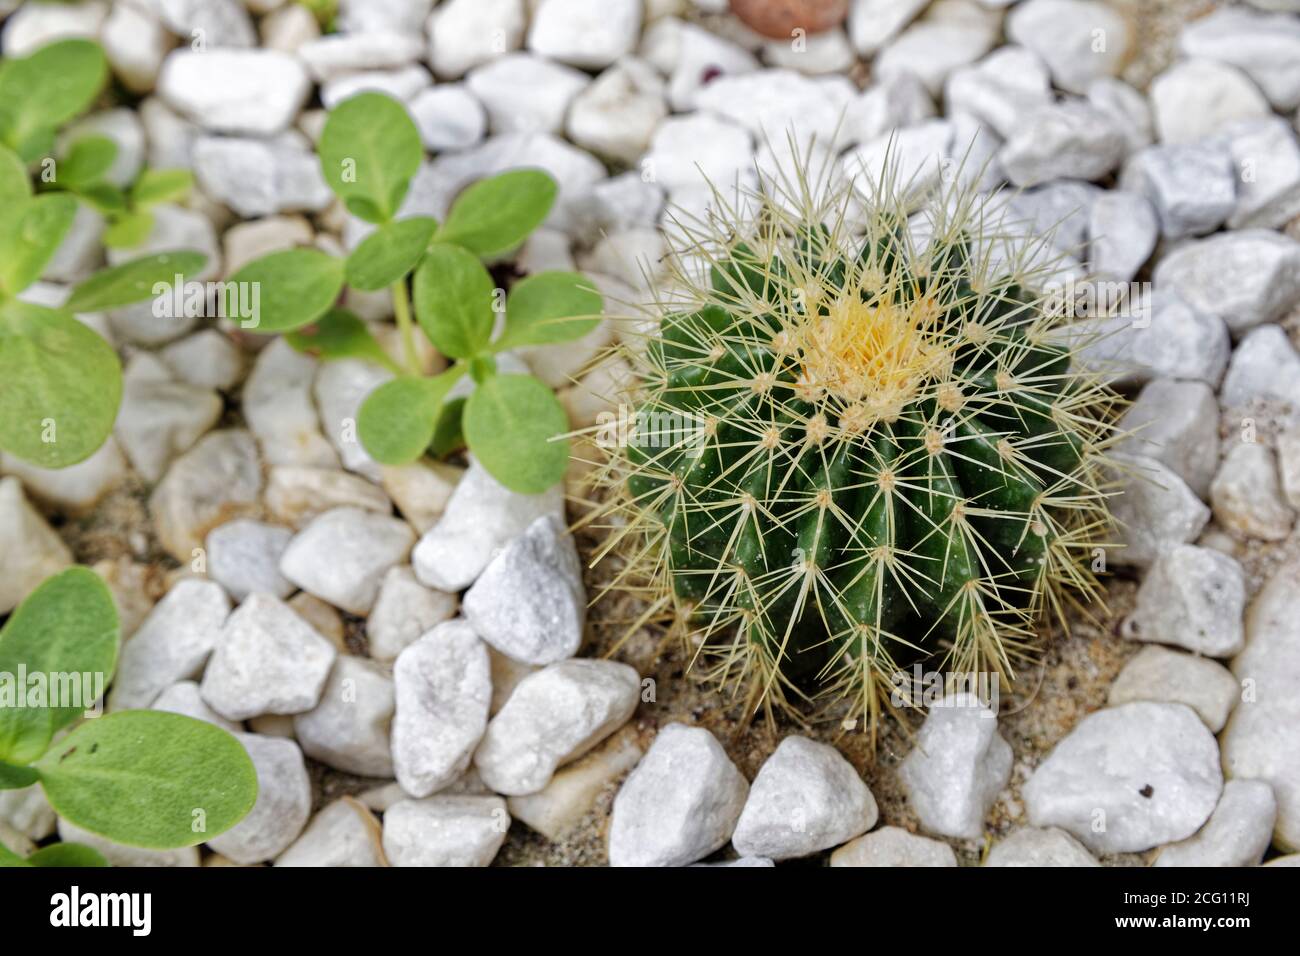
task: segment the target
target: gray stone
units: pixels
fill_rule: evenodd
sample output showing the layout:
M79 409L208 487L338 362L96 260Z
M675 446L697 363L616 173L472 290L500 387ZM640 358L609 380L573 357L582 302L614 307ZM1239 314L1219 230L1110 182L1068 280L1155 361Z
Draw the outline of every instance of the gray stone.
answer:
M607 70L573 99L565 121L565 134L575 143L599 155L630 165L636 163L649 147L654 131L668 113L663 81L649 64L629 58Z
M1043 829L1023 827L1014 831L992 847L983 865L993 867L1097 867L1101 864L1076 840L1063 830L1054 827Z
M1176 62L1153 79L1149 91L1158 139L1167 144L1192 143L1221 132L1225 126L1239 120L1260 118L1270 114L1269 104L1254 83L1241 71L1231 66L1210 60L1190 59Z
M1300 357L1281 326L1269 324L1254 329L1244 336L1234 351L1220 394L1222 404L1229 408L1246 404L1256 399L1276 399L1300 409Z
M1120 11L1106 5L1080 0L1028 0L1017 5L1007 17L1006 31L1009 38L1036 52L1048 65L1056 85L1067 92L1084 93L1092 81L1100 77L1117 74L1125 60L1130 41L1128 25Z
M469 90L485 107L492 131L499 133L556 133L561 131L570 102L592 82L586 74L531 54L515 53L503 57L470 72L465 82Z
M257 864L274 859L295 842L308 822L311 806L311 786L302 752L297 744L291 740L254 734L239 734L235 737L245 748L253 763L257 775L258 797L251 811L232 828L208 841L209 847L239 864Z
M455 616L459 603L456 594L425 588L418 583L409 565L392 567L385 575L377 597L366 624L369 654L374 660L391 663L407 647L437 625Z
M1017 133L1026 113L1053 102L1049 74L1041 59L1033 52L1023 47L1008 45L998 49L973 66L957 70L948 77L944 92L945 105L949 113L965 111L989 126L1005 139Z
M1089 84L1086 95L1090 103L1111 117L1124 136L1127 153L1132 153L1152 143L1154 138L1152 117L1147 97L1120 79L1106 76L1100 77Z
M500 484L476 461L472 462L454 491L443 515L436 525L421 537L412 554L412 563L417 579L427 586L450 592L460 591L472 583L500 551L521 534L537 519L545 515L563 516L563 493L559 485L540 495L524 495L511 491Z
M628 777L614 800L609 831L609 861L611 866L682 866L699 860L725 845L736 826L748 794L748 783L710 731L672 722L661 729L644 757Z
M328 805L317 814L293 844L275 859L274 866L281 867L380 867L387 865L382 846L382 830L379 822L365 806L351 797L344 797Z
M636 709L640 694L640 681L636 671L625 664L601 660L568 660L553 664L521 680L498 714L491 720L473 758L481 779L495 792L511 796L529 795L545 788L558 768L577 759L624 724Z
M1300 242L1270 230L1248 229L1216 235L1182 245L1165 256L1156 268L1154 277L1157 287L1174 290L1194 308L1220 316L1234 334L1241 334L1260 324L1277 320L1300 302Z
M291 715L311 710L318 704L336 654L334 646L284 603L269 595L253 594L230 615L201 682L202 698L218 713L230 720L241 720L266 714Z
M48 577L72 565L72 553L64 542L27 500L20 482L16 477L0 478L0 613L7 614Z
M411 99L407 106L419 130L425 147L431 151L455 150L468 148L480 142L486 134L487 116L481 103L460 84L440 84L424 90Z
M244 371L244 357L229 337L214 329L209 328L173 342L157 354L176 379L199 387L229 391L237 384Z
M1115 526L1115 540L1122 546L1109 553L1117 564L1147 567L1175 547L1195 540L1208 522L1210 511L1180 477L1161 462L1145 456L1116 453L1111 457L1115 464L1115 476L1120 484L1118 496L1109 499Z
M419 60L425 47L419 36L385 31L356 33L336 33L302 44L296 52L318 82L325 82L361 71L391 69L412 64Z
M232 733L236 733L242 730L241 724L226 719L214 711L203 701L198 683L193 680L181 680L167 687L148 705L148 709L179 714L214 724Z
M205 129L226 134L268 136L287 129L303 107L311 91L310 79L301 61L287 54L271 50L208 49L202 52L181 49L169 54L158 78L158 94L173 110Z
M1210 497L1215 517L1219 524L1240 536L1267 541L1280 541L1287 538L1297 516L1282 496L1276 459L1272 450L1263 444L1242 442L1232 447L1224 459L1210 489Z
M1060 826L1097 853L1136 852L1191 836L1209 817L1219 799L1223 783L1216 740L1192 710L1181 704L1135 702L1090 713L1060 742L1021 789L1030 822L1038 827Z
M312 710L296 715L293 720L295 736L307 755L333 768L361 776L392 778L393 762L390 746L390 729L394 712L394 681L379 664L365 659L341 654L335 662L317 705Z
M459 619L439 625L400 653L394 665L396 707L392 731L392 752L397 779L406 793L423 798L447 786L465 771L486 728L492 689L487 649L467 623Z
M749 794L731 841L740 855L766 857L777 860L806 856L843 843L868 831L879 817L876 801L856 770L834 747L794 735L785 738L760 768L751 785Z
M1062 178L1094 180L1104 177L1120 163L1126 150L1124 135L1113 116L1082 100L1068 100L1034 109L1025 115L997 156L1010 181L1017 186L1028 187Z
M223 403L216 391L173 380L169 369L150 353L141 352L134 356L124 372L122 402L115 428L115 434L132 467L148 481L157 482L175 458L191 449L199 439L217 423L223 410Z
M350 613L365 616L371 611L384 576L390 568L406 561L415 539L414 533L406 523L394 517L359 508L343 507L334 509L315 518L291 540L281 559L280 571L289 580L304 590Z
M148 615L130 639L123 644L108 704L110 710L149 708L163 690L178 681L196 678L202 673L206 662L222 638L222 630L231 610L230 600L219 584L195 578L179 580Z
M281 337L276 337L259 355L242 392L242 408L250 429L257 438L269 465L296 465L335 469L339 464L338 455L321 432L320 420L310 392L320 363L311 357L298 352Z
M997 795L1008 782L1013 758L1011 748L997 731L997 715L972 694L957 694L948 696L932 705L912 749L899 768L899 778L923 827L936 834L967 839L978 838L984 832L984 818Z
M1117 450L1132 454L1146 455L1163 463L1180 476L1203 501L1208 497L1210 484L1218 467L1219 440L1218 429L1219 410L1213 389L1204 382L1161 378L1148 383L1121 419L1118 427L1131 435L1117 446Z
M102 446L88 458L74 465L59 469L40 468L12 455L0 453L0 472L18 477L31 497L65 514L79 515L90 512L99 501L125 479L129 471L127 462L116 440L110 435Z
M1226 145L1216 142L1199 142L1179 145L1149 146L1135 153L1126 164L1120 180L1121 188L1144 196L1155 209L1165 239L1176 239L1209 233L1221 226L1237 205L1236 187L1238 174Z
M214 528L208 535L206 543L208 574L224 588L238 602L254 592L267 592L283 600L293 593L295 587L279 573L280 558L293 535L289 529L250 519L237 519Z
M320 515L338 508L347 507L366 510L390 517L393 504L382 490L360 476L332 468L318 468L289 465L278 465L269 469L265 501L269 513L277 519L296 528L302 528Z
M490 865L505 839L511 820L504 800L494 795L436 795L425 799L401 801L389 807L384 816L383 847L389 862L395 867L484 867Z
M1246 595L1244 572L1236 559L1212 549L1185 544L1173 548L1157 558L1149 569L1138 591L1135 609L1122 625L1122 634L1129 639L1175 645L1209 657L1229 657L1240 651L1244 643L1243 617Z
M1218 804L1207 823L1191 838L1163 848L1152 865L1156 867L1245 867L1258 866L1270 844L1277 814L1277 802L1271 786L1263 780L1227 780Z
M170 32L189 42L194 42L197 49L218 48L247 48L256 45L256 34L249 13L238 0L149 0ZM203 48L196 46L200 40Z
M1127 663L1110 687L1108 701L1111 706L1142 700L1185 704L1193 708L1212 732L1218 733L1226 722L1241 690L1229 670L1214 661L1158 646L1147 646Z
M1279 116L1266 119L1246 121L1229 126L1223 133L1238 176L1236 206L1226 222L1230 229L1254 227L1280 229L1300 213L1300 145L1291 125Z
M958 865L954 851L946 843L914 834L895 826L886 826L851 841L838 849L831 855L829 865L833 867L954 867Z
M1293 16L1260 14L1239 8L1223 7L1185 24L1179 37L1179 48L1187 56L1202 57L1234 65L1250 76L1277 109L1283 111L1300 106L1300 27ZM1270 9L1286 10L1286 0L1271 0ZM1293 14L1300 11L1293 3L1289 8ZM1266 6L1265 2L1256 1L1257 6Z
M320 172L319 161L299 134L290 132L270 139L202 136L195 142L193 156L197 184L207 197L230 208L241 217L250 218L294 211L321 212L334 200Z

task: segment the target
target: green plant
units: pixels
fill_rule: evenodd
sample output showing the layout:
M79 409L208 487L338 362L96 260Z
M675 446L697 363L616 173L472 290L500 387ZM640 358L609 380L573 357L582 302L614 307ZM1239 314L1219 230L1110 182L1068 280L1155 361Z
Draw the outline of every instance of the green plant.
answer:
M58 171L46 192L34 191L28 169L51 153L58 128L90 107L107 79L107 66L99 46L84 40L63 40L46 46L27 57L0 61L0 449L44 467L64 467L85 459L101 446L113 427L121 397L121 368L114 350L73 314L115 308L153 297L154 284L197 272L206 260L200 253L177 251L145 256L99 272L74 288L62 308L52 309L17 298L40 277L72 226L78 194L99 204L108 202L113 190L101 180L115 155L116 146L100 136L79 140L53 168ZM142 208L133 210L124 196L122 211L145 215L142 204L175 194L177 177L170 173L146 173L131 191Z
M751 709L820 698L828 713L875 729L882 707L896 707L899 668L940 653L948 673L990 672L1009 678L1032 647L1039 616L1098 596L1092 565L1107 529L1103 467L1118 398L1095 377L1078 368L1054 331L1067 319L1052 298L1036 293L1053 267L1044 237L1017 246L988 213L983 197L954 185L920 197L888 171L865 204L847 186L831 189L801 170L797 183L742 197L756 212L748 219L723 202L707 222L683 224L678 251L704 265L705 277L676 259L658 335L640 349L623 350L639 373L627 400L638 405L629 434L603 437L612 457L600 478L613 492L602 512L625 561L614 581L668 613L715 664L707 674L740 691ZM928 219L933 238L916 241L911 227Z
M566 415L549 388L531 375L499 373L495 356L506 349L578 339L597 326L603 298L576 272L545 272L521 280L503 297L482 261L515 249L548 215L558 190L550 176L535 170L511 171L474 183L455 200L442 224L427 216L395 218L424 154L418 132L402 104L380 93L362 93L340 104L330 113L317 147L325 179L350 212L377 227L344 261L312 249L278 251L246 265L230 279L231 286L258 283L264 317L258 331L288 333L291 344L329 359L357 355L384 364L399 376L368 395L357 418L358 435L369 454L382 464L403 464L431 451L442 455L463 441L499 482L522 493L540 493L561 478L568 460ZM345 284L360 291L391 290L403 361L393 363L356 315L334 307ZM417 327L452 364L438 375L424 376L415 337ZM465 400L446 401L452 386L467 374L477 385ZM496 332L499 305L505 309L502 329Z
M55 811L78 826L119 843L156 849L189 846L210 839L243 819L257 798L254 766L239 742L220 727L178 714L144 710L121 711L82 721L57 740L56 733L76 722L103 692L116 668L120 627L112 595L91 570L76 566L47 579L20 604L0 630L0 790L40 784ZM46 848L24 862L0 847L0 865L96 865L95 851L67 844Z

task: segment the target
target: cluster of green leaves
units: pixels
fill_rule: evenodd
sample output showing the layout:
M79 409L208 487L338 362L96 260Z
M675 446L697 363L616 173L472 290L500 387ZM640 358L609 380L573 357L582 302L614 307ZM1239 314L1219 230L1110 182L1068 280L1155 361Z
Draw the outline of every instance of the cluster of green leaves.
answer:
M29 174L32 167L52 152L59 127L84 112L97 98L109 74L102 49L88 40L68 40L51 43L27 57L0 61L0 449L44 467L65 467L90 457L110 434L121 397L121 368L113 348L73 315L115 308L151 298L155 284L200 271L206 258L197 252L168 252L141 257L95 274L76 287L62 308L52 309L22 301L17 297L40 277L74 223L78 195L113 213L115 228L135 217L117 238L123 242L152 225L146 206L175 196L189 184L170 172L143 175L128 194L102 181L116 155L116 145L95 135L73 145L66 158L56 163L55 189L37 193Z
M55 734L83 716L83 708L48 706L58 701L45 699L42 706L0 706L0 791L40 784L54 810L80 827L119 843L161 850L203 843L234 825L250 811L257 797L256 773L246 751L233 736L215 725L178 714L144 710L121 711L85 720L56 741ZM0 679L18 680L20 674L81 675L83 689L99 674L105 687L110 681L117 663L120 626L113 598L101 579L87 568L75 567L49 578L26 598L0 630ZM65 844L45 849L24 861L0 846L0 865L103 865L103 860L90 848Z
M231 277L231 284L259 283L263 317L259 331L288 333L292 344L328 359L353 355L389 366L398 376L368 395L358 416L358 435L370 455L383 464L403 464L430 452L439 456L464 444L501 483L522 493L540 493L560 479L568 461L567 417L549 387L528 374L499 374L495 356L506 349L568 341L587 335L600 320L603 299L580 274L556 271L537 274L520 281L502 298L483 262L515 248L548 216L558 189L550 176L535 170L511 171L474 183L455 200L442 224L426 216L396 217L424 154L419 134L403 105L382 93L361 93L332 110L317 147L324 177L351 213L376 227L344 261L308 248L282 251L252 262ZM334 307L345 285L364 291L391 290L403 348L403 362L393 363L355 315ZM452 364L439 375L423 376L414 338L416 325ZM468 373L476 386L466 399L447 400L454 384ZM498 322L498 305L504 305L504 321Z

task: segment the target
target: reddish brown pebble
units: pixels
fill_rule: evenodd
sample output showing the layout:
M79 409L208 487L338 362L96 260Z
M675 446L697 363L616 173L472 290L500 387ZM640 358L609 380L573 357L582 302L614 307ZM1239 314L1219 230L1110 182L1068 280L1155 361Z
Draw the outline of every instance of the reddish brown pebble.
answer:
M750 28L765 36L778 39L788 39L799 29L810 35L831 29L843 23L849 12L849 0L729 0L731 11Z

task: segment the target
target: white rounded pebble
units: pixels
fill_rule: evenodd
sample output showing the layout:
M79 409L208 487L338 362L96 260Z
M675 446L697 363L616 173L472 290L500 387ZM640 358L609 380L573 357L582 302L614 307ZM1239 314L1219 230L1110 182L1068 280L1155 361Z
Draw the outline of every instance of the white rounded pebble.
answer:
M383 844L385 853L391 865L398 867L485 867L491 863L504 841L511 822L504 800L497 796L441 795L419 800L404 800L393 805L384 813Z
M317 517L293 538L284 552L280 564L281 573L294 584L345 611L363 616L369 613L377 597L382 579L389 569L406 561L415 539L414 532L405 522L391 516L353 507L335 508Z
M1138 591L1135 609L1122 625L1122 634L1129 639L1175 645L1209 657L1229 657L1241 650L1244 643L1243 617L1246 595L1244 572L1236 560L1217 551L1188 544L1176 547L1157 558L1148 571Z
M1222 463L1211 485L1210 494L1214 515L1219 524L1242 537L1268 541L1280 541L1288 536L1297 516L1282 495L1276 458L1270 447L1252 442L1233 445Z
M1110 552L1111 559L1120 564L1148 567L1162 555L1176 547L1196 539L1209 520L1211 510L1203 504L1180 477L1162 463L1150 457L1115 453L1113 459L1117 466L1117 477L1121 484L1121 494L1111 499L1111 511L1116 527L1116 538L1123 546Z
M205 129L223 133L267 136L286 130L301 110L311 90L311 82L301 61L291 55L271 50L210 49L201 52L181 49L170 54L164 63L158 79L158 94L169 107Z
M954 867L958 865L955 853L949 845L940 841L917 835L895 826L886 826L855 839L836 850L831 856L829 865L833 867Z
M380 867L388 865L382 850L382 831L379 822L365 806L351 797L344 797L328 805L316 815L295 842L276 858L274 866L305 867Z
M1270 845L1277 813L1277 803L1271 786L1263 780L1229 780L1225 784L1219 803L1207 823L1191 838L1163 848L1152 865L1156 867L1247 867L1259 865Z
M631 52L637 43L642 21L642 0L541 0L535 10L527 41L529 48L546 57L586 69L602 69Z
M1215 661L1159 646L1147 646L1126 664L1109 688L1108 705L1115 706L1138 700L1157 701L1185 704L1193 708L1212 732L1216 733L1223 728L1240 692L1237 681L1227 669Z
M1097 867L1101 865L1087 850L1084 846L1063 830L1054 827L1042 829L1022 826L992 847L983 865L991 867Z
M407 647L437 625L454 617L459 606L456 595L423 587L416 579L410 566L402 565L390 569L385 575L376 600L366 624L369 654L374 660L391 663Z
M209 532L206 542L208 574L223 587L238 602L257 590L284 599L294 592L294 586L279 573L280 558L293 535L289 529L249 519L238 519L221 525Z
M361 776L392 777L394 772L390 743L390 730L394 712L394 681L380 665L371 660L341 654L335 661L316 708L294 716L294 735L307 755L333 768Z

